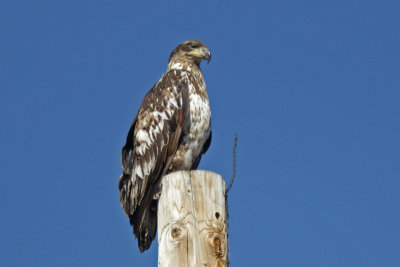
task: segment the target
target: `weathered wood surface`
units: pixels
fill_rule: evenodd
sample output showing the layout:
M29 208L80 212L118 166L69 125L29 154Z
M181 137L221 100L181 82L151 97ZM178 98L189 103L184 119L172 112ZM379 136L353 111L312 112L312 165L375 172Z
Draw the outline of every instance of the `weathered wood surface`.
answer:
M174 172L164 177L162 182L163 186L158 208L158 240L159 244L158 261L158 266L165 267L210 266L227 266L227 255L228 251L227 236L227 222L225 206L225 183L221 176L211 171L201 171L197 170L192 172L184 171Z

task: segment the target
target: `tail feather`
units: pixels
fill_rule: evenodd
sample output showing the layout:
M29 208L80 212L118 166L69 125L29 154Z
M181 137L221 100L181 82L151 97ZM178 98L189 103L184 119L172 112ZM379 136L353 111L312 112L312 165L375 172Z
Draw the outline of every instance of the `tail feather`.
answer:
M129 217L130 223L133 227L133 232L138 240L138 245L141 252L143 252L149 248L152 242L155 238L157 229L157 210L158 200L151 197L153 194L152 190L138 206L135 197L132 197L132 192L135 195L139 195L137 193L132 191L138 188L132 183L131 174L123 173L120 178L119 184L120 196L120 201L123 208L128 217Z
M142 220L139 218L135 218L137 214L135 213L129 217L130 223L133 227L133 232L138 240L138 246L141 252L143 252L149 248L152 242L155 238L157 229L157 210L158 200L153 200L150 205L146 210L144 216ZM141 221L141 225L139 225L140 223Z

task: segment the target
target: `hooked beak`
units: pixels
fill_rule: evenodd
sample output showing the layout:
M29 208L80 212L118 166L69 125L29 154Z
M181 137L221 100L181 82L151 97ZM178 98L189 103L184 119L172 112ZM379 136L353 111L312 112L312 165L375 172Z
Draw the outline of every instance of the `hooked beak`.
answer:
M199 62L203 59L207 60L208 64L210 62L211 58L211 53L206 47L202 47L200 48L193 50L195 51L190 52L190 55L194 56Z
M205 47L203 53L203 58L208 61L207 62L208 64L211 60L211 52L206 48Z

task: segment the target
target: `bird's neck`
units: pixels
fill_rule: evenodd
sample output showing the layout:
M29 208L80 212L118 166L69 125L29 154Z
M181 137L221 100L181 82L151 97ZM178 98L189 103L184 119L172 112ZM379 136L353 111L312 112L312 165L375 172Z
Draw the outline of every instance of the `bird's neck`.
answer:
M167 72L173 70L183 70L194 73L194 74L199 73L201 74L201 71L199 65L191 60L180 58L176 58L178 59L171 59L168 64L167 71Z
M182 71L186 71L190 73L195 79L198 86L193 86L194 90L198 90L194 93L201 95L205 100L206 98L208 102L208 95L206 89L205 83L202 72L198 64L192 61L190 61L184 58L182 60L182 58L179 60L170 60L168 64L167 71L167 72L179 70Z

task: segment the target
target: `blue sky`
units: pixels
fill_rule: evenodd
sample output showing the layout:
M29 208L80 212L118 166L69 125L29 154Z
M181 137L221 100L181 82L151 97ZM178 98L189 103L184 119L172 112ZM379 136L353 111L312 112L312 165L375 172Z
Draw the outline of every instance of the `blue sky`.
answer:
M213 143L199 166L230 179L233 136L238 132L237 176L229 197L229 257L233 266L400 266L400 248L400 66L399 1L167 1L4 1L0 3L0 118L1 122L0 181L0 264L6 266L157 266L157 243L145 254L139 253L128 222L119 204L118 179L121 171L120 152L130 125L145 94L164 72L170 52L182 41L195 38L203 41L213 53L213 61L202 66L209 93L213 117Z

